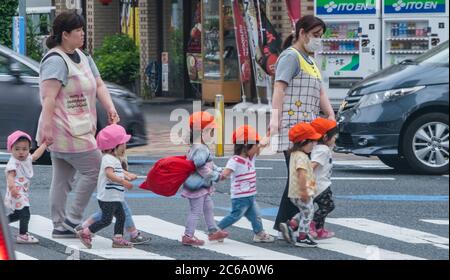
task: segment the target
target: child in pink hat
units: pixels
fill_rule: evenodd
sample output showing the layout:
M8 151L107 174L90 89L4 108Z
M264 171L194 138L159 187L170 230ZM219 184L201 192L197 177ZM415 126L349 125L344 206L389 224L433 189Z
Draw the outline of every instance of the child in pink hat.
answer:
M126 143L130 140L131 136L126 133L125 129L121 125L113 124L106 127L99 132L97 136L97 145L103 154L100 171L97 184L97 198L102 214L101 220L94 223L87 227L78 230L77 234L83 244L90 249L92 246L92 235L111 224L114 216L117 219L114 227L114 236L112 246L114 248L130 248L134 245L123 237L125 218L125 214L123 206L125 195L125 189L130 189L134 186L125 178L129 178L123 168L119 157L126 149Z
M16 239L16 242L22 244L35 244L40 241L36 238L28 233L28 226L30 218L30 210L29 191L30 181L33 176L33 171L32 162L38 160L42 155L47 147L45 143L40 146L33 154L30 154L32 139L27 133L18 130L7 137L7 148L11 155L5 169L7 181L7 189L4 203L6 208L10 213L8 216L10 223L19 221L19 234Z

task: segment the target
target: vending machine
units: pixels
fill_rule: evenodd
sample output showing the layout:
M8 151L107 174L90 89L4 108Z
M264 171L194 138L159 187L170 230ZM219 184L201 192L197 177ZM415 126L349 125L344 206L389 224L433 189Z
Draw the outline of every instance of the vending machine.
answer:
M383 5L382 23L383 25L383 47L382 66L385 67L407 60L413 59L433 47L448 40L449 24L449 4L448 0L384 0Z
M322 41L323 49L316 53L316 60L323 76L325 88L332 104L334 108L338 108L342 102L351 87L369 75L380 70L381 30L381 0L355 0L351 1L343 0L315 0L315 15L325 21L327 29L323 36Z

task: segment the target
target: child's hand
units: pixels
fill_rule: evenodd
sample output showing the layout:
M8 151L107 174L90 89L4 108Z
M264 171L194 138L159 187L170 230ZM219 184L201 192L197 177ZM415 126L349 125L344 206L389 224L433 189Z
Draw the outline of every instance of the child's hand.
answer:
M122 185L128 189L132 189L133 188L133 184L128 181L124 179Z
M301 194L300 197L301 201L304 203L308 203L310 201L311 197L306 193L305 194Z
M264 148L268 146L270 143L270 138L268 137L263 137L260 142L259 145L260 148Z
M133 173L129 173L125 176L127 180L132 181L137 179L137 175Z
M16 199L19 198L20 194L19 196L19 191L17 189L15 185L8 185L8 187L12 197Z

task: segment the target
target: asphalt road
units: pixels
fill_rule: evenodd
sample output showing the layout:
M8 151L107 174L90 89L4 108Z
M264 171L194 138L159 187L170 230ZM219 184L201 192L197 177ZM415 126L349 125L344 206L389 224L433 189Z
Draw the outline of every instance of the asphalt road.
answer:
M257 244L252 242L253 234L245 221L228 229L231 237L223 243L209 243L203 248L183 247L180 242L188 209L188 201L178 196L166 198L141 190L137 187L143 178L135 182L136 187L127 194L127 199L139 228L147 235L152 236L152 241L144 245L139 245L130 253L126 250L109 248L111 240L105 240L99 237L111 238L113 231L112 226L99 232L93 243L95 250L86 250L76 239L67 243L49 238L51 227L45 225L50 217L48 198L51 175L51 166L36 166L31 189L32 220L30 231L42 241L37 245L16 245L16 251L22 253L18 258L55 259L79 259L131 258L135 257L144 258L191 260L285 259L341 260L346 259L449 259L448 243L449 233L449 206L448 202L449 186L448 176L428 176L409 174L400 174L377 161L337 161L334 169L332 190L335 196L336 208L331 214L327 227L336 232L336 238L319 242L319 248L304 249L295 247L281 240L271 244ZM271 233L278 206L286 181L286 170L284 160L257 160L258 191L257 198L265 223L265 229ZM216 217L224 216L229 213L230 201L227 182L222 182L217 187L214 197ZM130 160L130 171L144 177L155 158L133 157ZM85 215L93 213L98 207L94 196L86 209ZM197 228L199 237L205 228L204 222L200 221ZM222 167L226 164L226 159L217 159L215 163ZM0 171L0 182L5 182L4 172ZM12 232L17 234L17 229L12 226ZM0 170L5 167L0 164ZM0 191L4 193L4 187Z

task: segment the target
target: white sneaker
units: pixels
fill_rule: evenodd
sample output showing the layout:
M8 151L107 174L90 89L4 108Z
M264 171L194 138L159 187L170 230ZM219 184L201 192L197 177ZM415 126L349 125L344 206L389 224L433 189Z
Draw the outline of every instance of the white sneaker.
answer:
M263 231L264 232L258 233L260 234L255 234L253 238L253 242L260 243L271 243L275 241L275 238L272 236Z
M16 242L16 243L21 244L35 244L39 243L39 240L35 237L28 233L27 233L23 235L17 235Z

